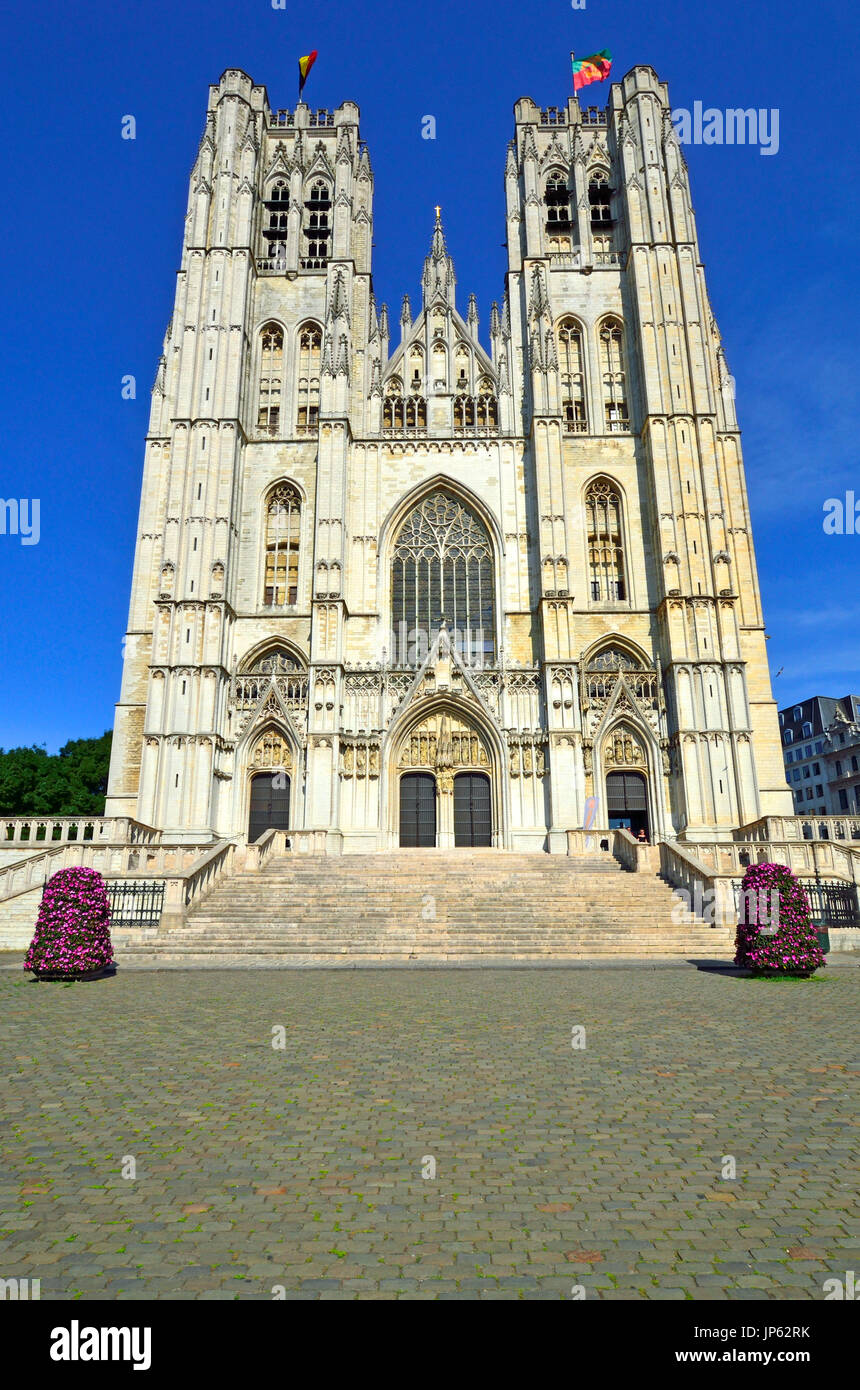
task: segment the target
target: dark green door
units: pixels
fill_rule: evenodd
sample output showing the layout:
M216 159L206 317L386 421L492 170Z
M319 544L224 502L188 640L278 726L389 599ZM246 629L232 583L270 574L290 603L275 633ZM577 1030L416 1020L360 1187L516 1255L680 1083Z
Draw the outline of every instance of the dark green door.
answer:
M461 773L456 776L454 782L454 825L456 846L488 847L492 846L492 828L490 798L490 782L487 775L480 773Z
M435 778L428 774L406 774L400 778L400 847L436 847L436 801Z

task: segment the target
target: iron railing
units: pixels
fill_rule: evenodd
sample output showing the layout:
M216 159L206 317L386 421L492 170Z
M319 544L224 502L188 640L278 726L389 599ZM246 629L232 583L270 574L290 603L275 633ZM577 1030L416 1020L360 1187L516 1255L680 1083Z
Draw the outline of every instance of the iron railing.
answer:
M165 893L165 881L109 880L105 884L111 911L111 926L120 928L143 927L158 927L162 913Z
M860 901L858 897L858 886L844 881L834 881L801 879L801 883L808 898L813 924L820 928L860 928ZM736 910L740 921L742 882L735 880L733 884Z

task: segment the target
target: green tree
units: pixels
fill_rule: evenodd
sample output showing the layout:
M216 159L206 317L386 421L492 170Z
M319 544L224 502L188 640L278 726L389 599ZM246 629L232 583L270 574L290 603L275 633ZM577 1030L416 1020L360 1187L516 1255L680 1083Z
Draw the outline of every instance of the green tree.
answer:
M97 738L70 740L54 755L48 755L44 747L32 746L0 751L0 815L101 815L104 811L111 743L111 731Z

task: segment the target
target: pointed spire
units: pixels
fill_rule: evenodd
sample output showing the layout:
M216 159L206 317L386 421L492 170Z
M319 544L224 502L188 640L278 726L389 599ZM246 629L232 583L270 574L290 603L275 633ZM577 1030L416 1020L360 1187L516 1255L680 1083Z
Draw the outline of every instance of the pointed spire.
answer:
M382 396L381 377L381 365L378 359L372 362L370 396Z
M504 339L509 340L511 336L510 301L507 286L504 293L502 320L502 335Z
M490 334L491 338L497 337L501 331L501 323L497 301L493 301L491 308L490 323Z
M476 296L472 292L469 297L469 302L467 318L467 325L470 333L474 340L478 342L478 327L479 323Z
M453 309L456 280L452 258L448 254L441 217L441 208L438 204L435 209L435 222L431 242L430 252L425 262L422 280L423 306L426 310L433 299L440 298Z
M328 332L325 333L321 369L322 375L334 376L334 369L332 359L331 336Z
M337 357L336 374L346 376L348 380L350 374L349 361L349 352L347 336L344 334L340 335L338 354Z
M372 343L376 341L379 335L379 325L375 299L372 291L369 298L369 329L368 342Z
M383 345L385 345L385 355L387 355L387 345L390 335L388 309L387 304L383 302L380 307L379 312L379 332Z
M412 314L410 300L408 294L404 294L403 298L400 318L401 330L401 341L405 339L412 324Z
M546 364L548 369L558 369L558 361L555 336L551 328L547 328L545 336L545 341L546 347L545 356Z

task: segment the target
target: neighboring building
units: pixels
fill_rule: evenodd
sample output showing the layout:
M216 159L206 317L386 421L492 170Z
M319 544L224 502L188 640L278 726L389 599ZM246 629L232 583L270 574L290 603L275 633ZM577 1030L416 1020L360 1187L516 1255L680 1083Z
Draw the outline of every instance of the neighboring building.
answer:
M404 296L398 344L390 349L388 311L372 295L373 173L353 102L329 111L270 111L265 89L233 69L211 91L204 135L192 174L175 308L154 385L121 699L117 711L107 815L132 815L179 841L261 834L268 825L320 830L331 853L416 845L487 845L566 852L568 828L627 824L652 836L717 839L764 815L791 815L770 681L740 442L728 369L708 297L683 155L672 126L668 87L642 65L611 86L607 110L518 102L504 172L508 261L502 305L489 315L489 351L479 342L476 300L457 311L454 267L437 207L416 315ZM454 210L462 239L498 241L498 227L485 206Z
M860 814L860 696L848 695L840 698L813 697L780 711L779 717L787 782L792 792L795 813L799 815L821 815Z

